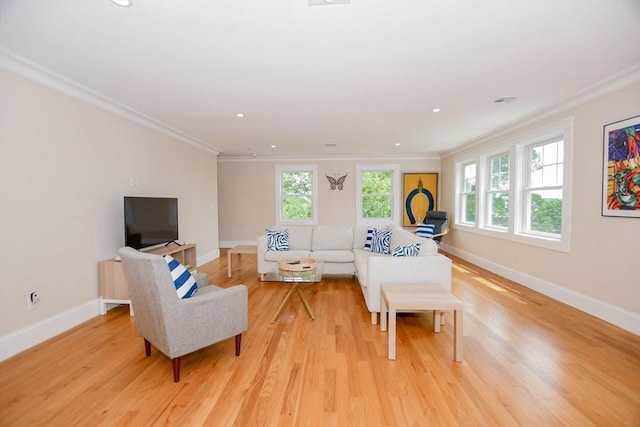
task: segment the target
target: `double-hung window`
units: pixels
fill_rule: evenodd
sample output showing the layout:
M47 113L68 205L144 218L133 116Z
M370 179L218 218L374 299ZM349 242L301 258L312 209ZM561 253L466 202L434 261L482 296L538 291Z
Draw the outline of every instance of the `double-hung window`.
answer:
M462 178L460 182L461 186L458 199L459 205L459 214L460 222L471 225L475 223L476 219L476 162L471 162L462 165Z
M317 224L317 212L318 208L317 189L317 183L318 175L316 166L310 166L302 165L298 166L290 165L276 166L277 197L276 202L276 215L279 224Z
M400 203L399 176L399 168L394 165L357 165L357 186L358 190L356 211L360 222L387 222L398 223L399 216L397 207Z
M527 146L525 152L526 177L523 190L524 214L522 232L526 234L535 234L547 237L556 238L560 237L562 230L563 175L564 157L564 142L562 138L554 140Z
M488 158L488 182L486 192L486 226L501 230L506 230L509 224L509 194L510 182L509 169L510 157L509 153L502 153Z

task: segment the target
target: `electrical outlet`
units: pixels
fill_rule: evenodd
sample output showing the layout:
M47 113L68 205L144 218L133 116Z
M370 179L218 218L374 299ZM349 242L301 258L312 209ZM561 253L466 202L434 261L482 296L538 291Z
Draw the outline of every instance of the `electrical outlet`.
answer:
M32 291L28 296L28 309L30 310L34 308L38 305L40 301L40 297L38 292L36 291Z

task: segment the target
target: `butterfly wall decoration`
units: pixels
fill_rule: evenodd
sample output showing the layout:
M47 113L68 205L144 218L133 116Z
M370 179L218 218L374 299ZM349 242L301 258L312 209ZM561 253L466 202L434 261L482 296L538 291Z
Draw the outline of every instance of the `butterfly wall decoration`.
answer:
M348 174L345 174L345 175L336 179L337 178L327 175L325 175L327 178L330 184L330 189L335 191L337 187L338 190L343 190L344 186L344 182Z

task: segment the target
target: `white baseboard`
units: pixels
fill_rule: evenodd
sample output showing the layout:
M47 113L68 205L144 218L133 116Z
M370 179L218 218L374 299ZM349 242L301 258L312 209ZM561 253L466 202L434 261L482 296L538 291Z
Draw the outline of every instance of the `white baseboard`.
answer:
M613 305L533 276L526 274L470 253L447 245L442 243L442 250L463 259L476 265L556 300L601 319L635 334L640 336L640 314Z
M35 324L13 332L0 338L0 361L5 360L25 350L45 341L78 325L90 319L99 315L99 300L95 299L84 304L39 322Z

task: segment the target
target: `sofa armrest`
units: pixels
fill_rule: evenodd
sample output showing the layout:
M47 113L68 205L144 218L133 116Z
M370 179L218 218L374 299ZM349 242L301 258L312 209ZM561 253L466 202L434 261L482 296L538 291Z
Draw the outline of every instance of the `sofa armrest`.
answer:
M408 283L436 283L451 291L452 264L450 259L440 254L415 257L368 257L367 283L365 301L370 312L380 312L380 284L385 282Z

